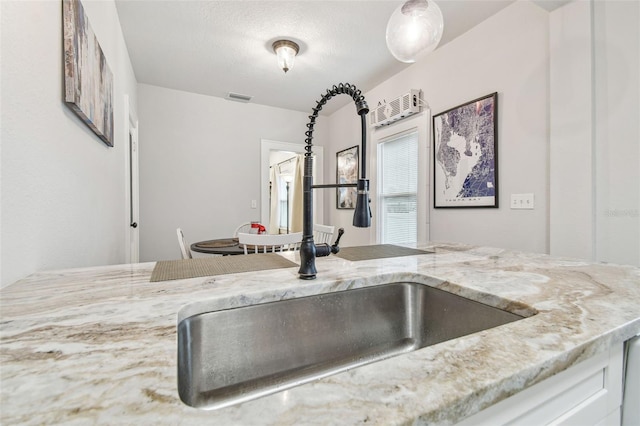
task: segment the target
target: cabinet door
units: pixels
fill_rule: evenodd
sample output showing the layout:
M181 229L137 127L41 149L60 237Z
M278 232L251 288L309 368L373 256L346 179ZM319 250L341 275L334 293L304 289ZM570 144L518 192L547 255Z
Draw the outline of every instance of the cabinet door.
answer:
M622 401L622 373L623 345L619 345L609 351L597 355L526 389L484 410L461 421L459 425L475 426L480 425L503 425L507 424L538 425L546 424L561 425L604 425L620 423L620 409Z

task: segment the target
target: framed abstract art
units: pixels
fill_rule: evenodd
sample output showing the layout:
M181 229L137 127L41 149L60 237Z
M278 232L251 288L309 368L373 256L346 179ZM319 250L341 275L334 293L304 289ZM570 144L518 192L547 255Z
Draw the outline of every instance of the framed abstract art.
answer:
M114 128L113 105L113 75L108 65L104 54L90 25L81 2L77 0L63 0L64 71L65 102L102 141L109 146L113 146Z

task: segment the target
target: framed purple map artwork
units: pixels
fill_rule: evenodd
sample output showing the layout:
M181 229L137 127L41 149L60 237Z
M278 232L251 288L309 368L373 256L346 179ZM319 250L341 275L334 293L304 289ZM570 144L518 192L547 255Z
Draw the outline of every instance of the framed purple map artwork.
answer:
M434 182L434 208L487 207L498 208L497 119L497 93L492 93L433 116L434 156L433 178Z
M79 0L63 0L63 14L65 93L65 102L102 141L109 146L113 146L114 127L113 110L113 76L102 50L85 14L82 4Z

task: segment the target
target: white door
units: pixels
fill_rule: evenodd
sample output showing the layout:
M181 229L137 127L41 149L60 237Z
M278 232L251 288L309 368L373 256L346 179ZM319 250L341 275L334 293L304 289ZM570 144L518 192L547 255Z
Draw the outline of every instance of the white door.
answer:
M125 94L125 107L126 137L127 145L125 149L126 157L126 173L127 215L127 223L126 238L127 244L126 251L128 263L139 263L139 195L138 160L138 122L130 113L128 96Z

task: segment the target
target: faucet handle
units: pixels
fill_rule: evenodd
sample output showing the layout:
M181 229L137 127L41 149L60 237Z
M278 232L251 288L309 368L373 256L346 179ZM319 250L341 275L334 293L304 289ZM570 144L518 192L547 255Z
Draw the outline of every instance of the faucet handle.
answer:
M338 231L338 235L336 240L334 244L332 245L337 246L338 246L339 242L345 231L344 232L344 228L339 228Z
M335 242L331 247L331 252L334 254L338 253L340 249L338 245L341 238L344 233L344 228L339 228L338 230L338 234L337 238Z

